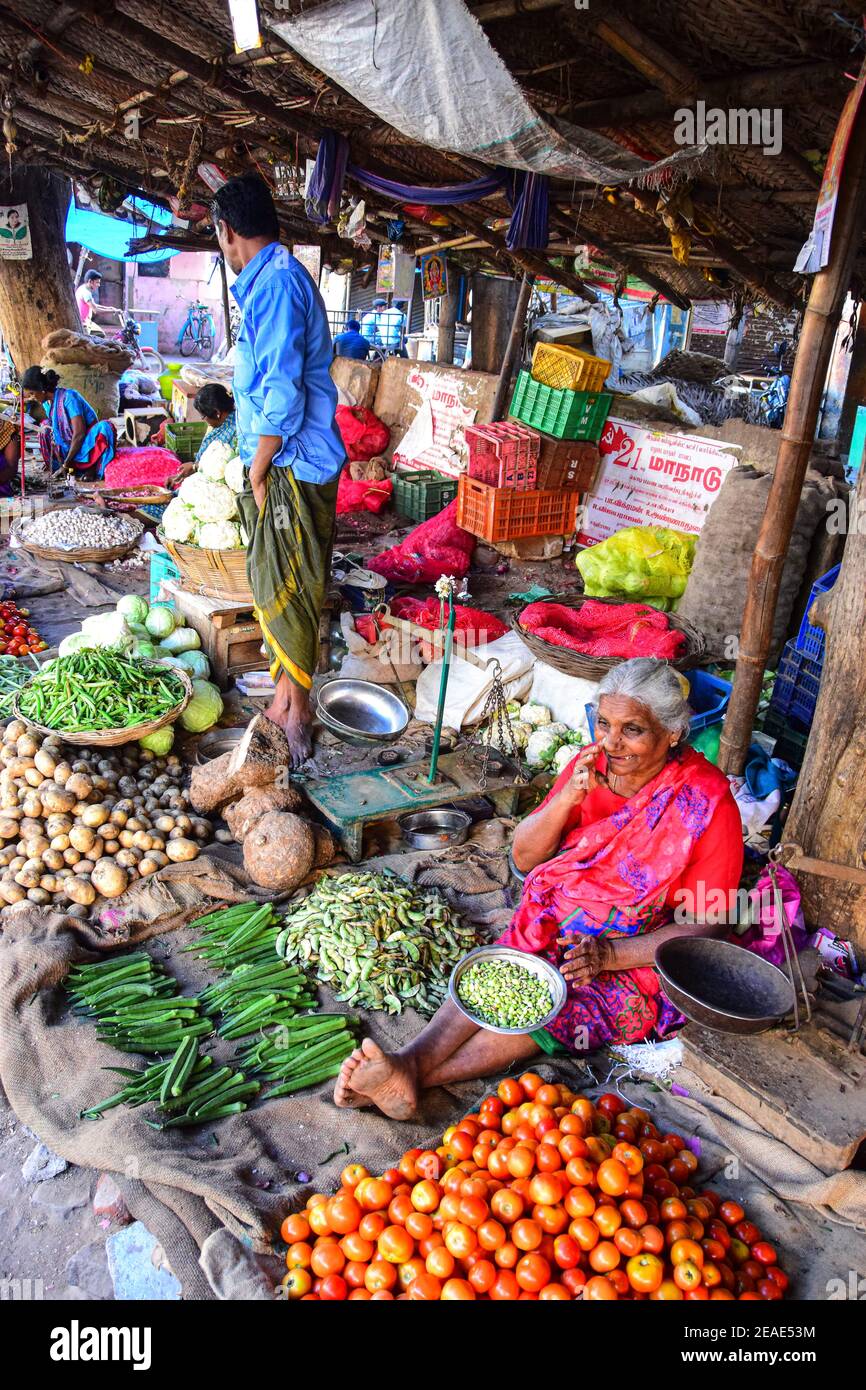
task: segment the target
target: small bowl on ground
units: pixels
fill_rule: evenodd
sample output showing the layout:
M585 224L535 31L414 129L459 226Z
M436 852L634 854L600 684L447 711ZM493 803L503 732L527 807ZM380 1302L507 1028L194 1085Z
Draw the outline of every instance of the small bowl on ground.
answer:
M438 808L430 810L414 812L399 817L398 822L403 838L415 850L438 849L448 845L458 845L466 842L473 819L465 812L458 809Z
M661 944L655 954L655 964L661 977L665 995L687 1018L712 1030L740 1034L752 1034L767 1030L785 1018L794 1007L794 989L784 972L754 953L737 944L706 937L679 937Z
M508 1035L527 1035L549 1025L561 1011L567 999L567 983L561 972L544 957L499 945L480 947L470 951L454 968L449 979L449 997L463 1015L477 1026L487 1031ZM475 963L499 961L519 966L545 983L550 991L552 1006L548 1013L527 1026L515 1027L494 1025L478 1017L461 999L459 993L459 983L464 973Z
M201 765L228 752L233 752L241 740L246 730L246 726L230 728L218 728L203 735L199 740L196 750L196 764Z

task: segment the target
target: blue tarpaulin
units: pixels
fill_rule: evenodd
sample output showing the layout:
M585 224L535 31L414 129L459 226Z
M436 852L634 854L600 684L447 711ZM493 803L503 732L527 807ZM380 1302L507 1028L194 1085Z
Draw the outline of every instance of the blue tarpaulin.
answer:
M135 219L121 219L98 212L77 208L73 199L70 203L66 224L66 241L80 244L96 254L112 259L142 263L159 262L178 254L178 250L167 248L132 256L127 253L130 240L145 235L156 224L167 227L173 221L171 213L153 204L134 199L136 214Z

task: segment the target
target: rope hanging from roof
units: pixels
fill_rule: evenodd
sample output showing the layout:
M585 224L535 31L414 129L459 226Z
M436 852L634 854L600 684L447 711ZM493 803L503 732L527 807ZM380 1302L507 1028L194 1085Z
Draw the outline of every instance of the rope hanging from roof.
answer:
M372 191L400 203L418 203L433 206L453 206L476 201L504 190L514 208L506 239L509 249L544 249L549 242L548 203L549 181L546 176L528 172L499 169L470 181L436 187L403 183L380 176L349 161L349 145L346 137L329 130L321 138L306 198L307 216L319 226L335 219L339 211L346 174Z

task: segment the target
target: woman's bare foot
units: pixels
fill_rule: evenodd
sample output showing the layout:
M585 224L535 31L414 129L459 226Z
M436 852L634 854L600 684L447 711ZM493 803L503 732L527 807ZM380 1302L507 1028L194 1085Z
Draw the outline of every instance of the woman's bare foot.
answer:
M417 1083L414 1069L408 1060L385 1054L377 1044L368 1038L344 1062L335 1087L334 1098L335 1104L344 1108L374 1105L387 1116L397 1120L407 1120L413 1116L417 1107Z

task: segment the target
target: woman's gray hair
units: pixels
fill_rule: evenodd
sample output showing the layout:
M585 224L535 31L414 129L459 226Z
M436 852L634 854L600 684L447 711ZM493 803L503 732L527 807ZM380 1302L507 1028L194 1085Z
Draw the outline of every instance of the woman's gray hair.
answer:
M617 695L631 699L650 712L662 727L679 735L680 742L684 741L689 731L691 714L677 672L664 661L653 658L633 658L612 667L599 683L593 709L597 717L600 698L609 695Z

